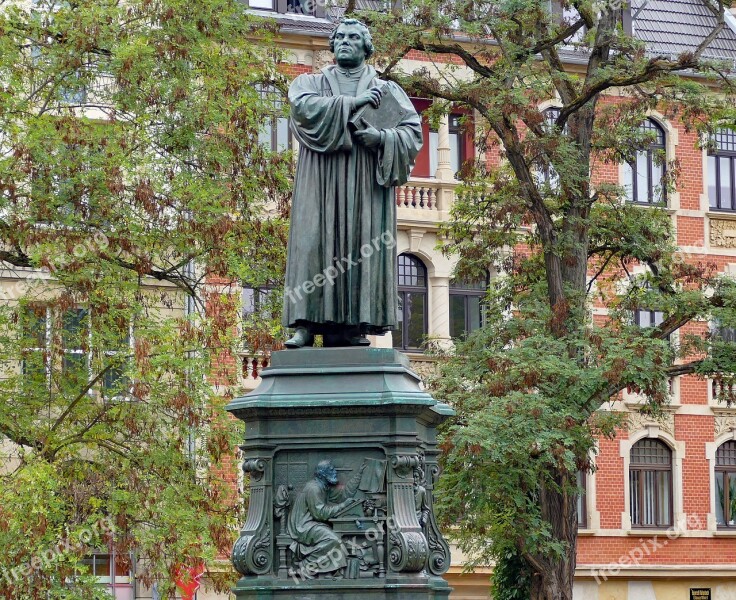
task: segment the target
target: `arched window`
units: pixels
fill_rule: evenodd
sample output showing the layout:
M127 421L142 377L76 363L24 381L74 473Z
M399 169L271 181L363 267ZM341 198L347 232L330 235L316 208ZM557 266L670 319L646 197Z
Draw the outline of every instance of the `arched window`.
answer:
M672 452L665 444L658 440L646 438L638 442L632 447L630 455L630 508L632 527L667 527L672 525Z
M712 137L708 158L708 191L710 208L722 211L736 211L736 187L734 180L736 169L736 132L729 129L718 129Z
M736 441L728 441L720 446L716 453L715 477L716 483L716 519L719 527L736 527Z
M662 204L666 203L665 166L663 161L665 152L665 134L663 129L651 119L647 119L640 125L640 132L648 134L652 141L646 146L637 151L633 161L624 165L624 185L630 202L641 204Z
M393 331L393 343L394 347L405 350L419 350L427 333L427 278L426 267L417 257L407 254L400 254L397 263L398 286L397 329Z
M487 278L475 281L451 280L449 292L450 308L450 336L455 339L462 338L468 334L480 328L483 323L483 301L488 285Z

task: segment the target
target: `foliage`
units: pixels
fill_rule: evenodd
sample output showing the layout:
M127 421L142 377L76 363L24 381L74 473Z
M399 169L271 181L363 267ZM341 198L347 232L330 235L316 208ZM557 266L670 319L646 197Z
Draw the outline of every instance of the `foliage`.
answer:
M505 555L500 556L493 569L491 594L494 600L524 600L529 597L530 589L530 575L528 572L528 567L515 549L511 548Z
M462 257L458 274L477 278L491 265L500 274L489 295L487 325L450 356L436 390L459 411L445 438L445 472L441 493L442 515L447 525L459 522L459 541L479 561L502 560L503 578L515 567L503 557L520 558L523 573L531 573L530 596L536 599L571 599L575 564L577 471L590 469L597 438L614 435L624 418L615 402L622 390L640 394L643 409L656 415L668 400L670 378L687 374L722 377L727 384L736 368L734 347L709 333L706 321L735 324L736 286L703 257L683 255L677 248L670 213L654 204L644 207L625 202L625 191L604 172L631 158L652 139L638 128L652 110L706 136L721 123L733 123L733 86L727 66L709 58L708 46L725 25L720 4L710 1L717 25L700 46L676 57L655 55L623 30L625 3L564 0L556 12L543 0L410 0L388 15L367 11L360 16L373 23L382 76L399 82L417 95L435 98L434 112L447 112L453 105L473 111L481 161L463 168L464 185L455 205L445 249ZM663 312L663 322L645 330L634 323L633 313L643 309ZM672 193L680 175L678 163L669 163L660 193ZM410 50L424 53L426 68L403 69L400 59ZM560 109L553 123L544 120L539 104L558 97ZM503 161L487 168L484 152L499 152Z
M178 572L205 561L217 589L226 590L234 575L220 558L230 550L241 505L228 480L235 476L231 453L239 434L223 409L234 387L240 281L254 285L280 279L285 250L285 218L291 160L258 146L258 133L275 108L258 93L258 84L279 83L271 25L247 16L236 0L136 0L0 1L0 259L4 261L0 315L0 433L3 439L0 463L0 598L92 598L101 593L80 570L79 560L91 549L103 550L114 544L121 562L140 559L139 579L170 595Z

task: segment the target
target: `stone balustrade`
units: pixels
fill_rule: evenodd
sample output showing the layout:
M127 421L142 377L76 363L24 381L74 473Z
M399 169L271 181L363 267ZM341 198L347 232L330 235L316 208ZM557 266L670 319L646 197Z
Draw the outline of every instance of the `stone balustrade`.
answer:
M248 353L240 355L241 365L241 381L244 386L249 389L254 389L256 385L260 382L260 375L261 371L270 365L270 357L263 354L257 353L254 354Z
M454 197L454 190L457 184L455 181L450 182L431 179L424 180L412 179L404 185L395 189L396 204L399 209L409 209L419 211L423 214L433 214L440 218L440 214L450 210Z

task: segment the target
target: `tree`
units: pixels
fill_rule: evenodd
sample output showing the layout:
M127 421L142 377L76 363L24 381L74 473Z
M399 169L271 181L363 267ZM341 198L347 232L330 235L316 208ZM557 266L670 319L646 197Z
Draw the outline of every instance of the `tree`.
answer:
M498 560L497 577L530 582L505 592L496 579L497 598L530 597L536 600L571 599L575 567L577 471L590 469L597 436L613 436L625 417L604 409L625 388L642 393L647 401L643 409L656 414L668 400L668 379L685 374L728 378L736 369L734 347L692 325L714 319L732 326L736 287L702 258L682 256L675 243L671 218L663 209L626 203L624 189L604 180L601 167L632 161L638 150L652 142L652 134L639 127L652 108L707 135L720 123L733 123L733 84L727 66L708 58L708 47L724 28L723 3L706 2L717 24L698 47L676 57L653 54L624 30L625 2L514 0L408 0L400 14L359 13L374 24L383 74L422 96L436 99L433 116L457 106L473 110L482 151L498 148L503 159L499 167L488 168L483 160L463 170L464 186L455 204L446 250L461 255L460 274L478 277L493 263L503 273L490 292L487 325L455 351L438 382L438 393L458 410L458 419L447 432L441 502L446 525L460 522L459 541L480 560ZM442 67L402 71L401 58L414 49ZM637 309L662 311L664 320L645 330L631 322ZM672 189L677 179L677 164L670 164L657 195ZM560 109L545 119L538 104L558 96ZM593 305L607 309L606 317L595 321L590 312ZM662 165L666 157L655 152L655 163ZM667 341L679 330L679 344Z
M3 441L0 462L0 598L93 598L104 594L79 563L89 550L115 547L121 568L138 559L138 578L173 598L174 584L189 569L205 563L216 589L227 590L233 574L215 560L230 552L241 503L231 486L236 474L231 453L239 435L223 408L234 386L241 282L259 286L279 279L283 268L290 157L262 148L257 138L276 110L263 90L280 86L272 25L248 16L236 0L185 2L178 0L38 0L33 3L7 0L0 3L0 256L3 263L0 312L0 437Z

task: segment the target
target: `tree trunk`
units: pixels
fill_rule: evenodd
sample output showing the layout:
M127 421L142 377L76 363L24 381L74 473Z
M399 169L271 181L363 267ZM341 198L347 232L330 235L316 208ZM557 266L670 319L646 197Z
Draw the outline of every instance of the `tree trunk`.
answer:
M562 492L543 485L540 489L539 500L543 519L551 524L554 539L564 543L565 549L563 557L559 560L552 560L539 556L531 557L530 564L533 575L530 596L530 600L572 600L573 583L576 565L577 517L577 496L566 494L565 489L569 484L561 483L569 480L569 474L558 474L557 481L561 484Z
M556 565L549 565L549 569L543 573L538 573L533 576L530 594L530 600L572 600L573 579L574 575L574 564L570 569L570 563L561 561Z

